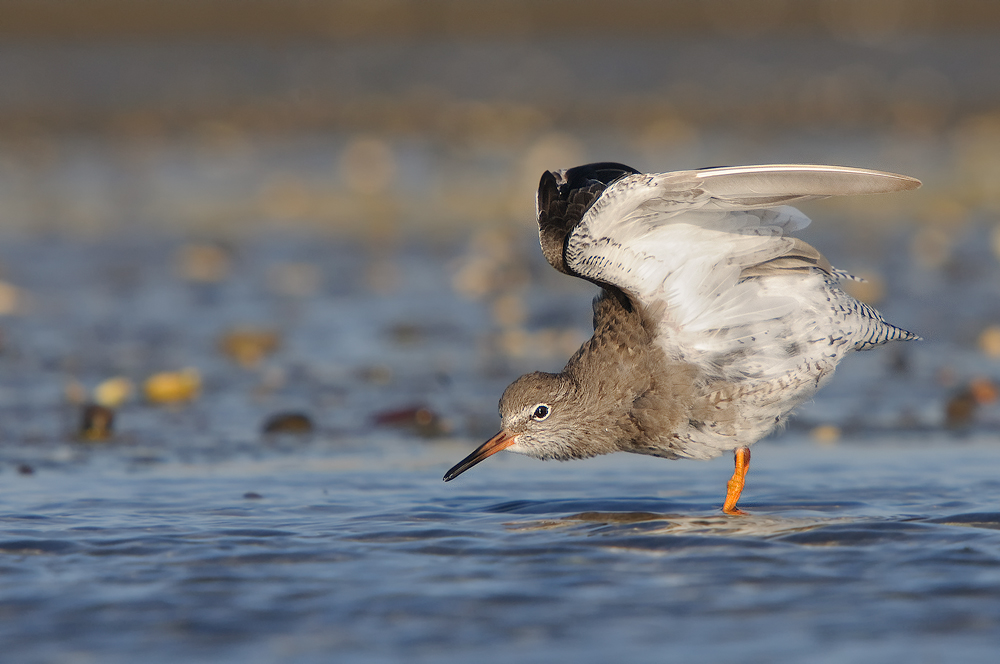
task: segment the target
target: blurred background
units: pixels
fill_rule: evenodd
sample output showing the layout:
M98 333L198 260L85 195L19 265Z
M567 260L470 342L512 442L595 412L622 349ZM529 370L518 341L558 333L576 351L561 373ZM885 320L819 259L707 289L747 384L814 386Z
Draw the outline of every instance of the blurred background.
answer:
M662 652L684 661L842 661L985 661L995 654L1000 625L995 463L1000 410L1000 1L980 0L0 0L0 525L0 643L23 661L269 662L382 661L663 661ZM552 271L540 254L534 220L534 192L542 171L610 159L649 173L721 165L800 162L871 167L919 177L919 191L803 204L815 222L801 234L837 266L867 279L844 287L925 340L854 354L780 434L758 444L742 505L759 516L732 521L717 514L732 459L699 464L617 455L563 466L501 455L446 486L441 474L497 430L496 399L520 372L559 369L590 332L593 285Z
M91 233L145 230L217 234L292 227L324 232L448 233L502 223L530 226L534 189L541 170L612 158L649 172L748 162L799 161L852 164L901 170L926 181L920 194L860 203L878 208L878 220L899 218L945 230L973 214L995 214L1000 196L1000 48L996 47L1000 8L989 0L630 0L616 4L589 0L503 0L487 3L446 0L245 1L3 0L0 6L0 226L4 231Z
M89 387L118 374L137 384L155 370L206 365L219 347L240 366L260 370L276 352L273 384L286 389L297 365L309 376L325 360L340 392L353 393L357 375L376 388L390 387L419 356L427 363L387 407L427 399L426 381L462 370L500 380L531 368L556 369L587 334L589 286L548 271L537 248L533 223L534 189L542 171L602 160L621 161L647 172L747 163L808 162L881 168L921 178L923 189L902 195L831 200L806 208L822 219L805 234L839 266L869 279L850 288L897 323L969 353L923 366L934 405L898 406L880 421L937 426L948 421L946 401L994 378L980 362L1000 358L1000 300L996 283L1000 250L1000 6L988 0L733 0L677 1L505 0L485 4L445 0L246 1L2 0L0 4L0 228L0 314L6 314L6 345L33 379L45 370L69 382L70 401L89 401ZM493 393L503 382L466 390L445 389L435 410L468 410L451 431L483 433L493 420ZM993 387L979 392L969 413L995 400ZM909 348L892 352L894 366L909 367ZM306 325L324 309L342 314ZM400 366L386 363L392 347L398 349ZM455 359L461 346L474 347L471 357Z
M881 168L921 178L925 186L912 194L824 201L806 209L822 219L805 233L835 264L868 279L846 287L931 343L882 354L900 377L916 370L927 392L874 418L884 426L938 426L1000 421L993 386L1000 349L998 261L1000 254L1000 5L988 0L733 0L677 1L505 0L485 4L443 0L245 1L1 0L0 13L0 304L8 355L32 385L45 373L76 403L92 401L92 387L115 375L137 385L155 371L199 367L195 389L222 353L253 378L217 366L216 396L238 376L272 396L301 386L294 399L346 428L452 411L454 422L429 431L481 434L492 427L494 395L517 370L557 369L587 333L589 287L548 270L537 249L533 221L534 191L541 171L601 160L621 161L647 172L747 163L808 162ZM847 379L842 388L858 400L838 415L821 401L819 420L873 422L871 397ZM361 383L374 389L380 405L346 408ZM41 400L19 393L27 405L58 401L66 395L50 389ZM134 403L134 392L118 390L113 404ZM259 418L259 402L235 420Z

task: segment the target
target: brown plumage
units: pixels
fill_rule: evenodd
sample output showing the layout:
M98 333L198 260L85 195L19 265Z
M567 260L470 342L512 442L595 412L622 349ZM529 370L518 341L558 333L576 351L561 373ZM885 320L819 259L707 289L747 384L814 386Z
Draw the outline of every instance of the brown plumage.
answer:
M679 445L674 434L704 401L696 366L681 362L669 362L664 353L652 343L653 335L651 322L619 297L605 290L595 302L595 331L593 337L578 350L559 374L534 373L526 375L507 388L501 400L501 415L504 421L519 422L510 429L520 435L520 443L528 454L539 458L564 460L582 458L619 451L637 452L670 458L679 456L674 450ZM551 415L537 424L547 435L536 439L529 425L531 418L518 420L518 414L539 403L560 403L566 407L551 409Z
M621 164L601 163L543 174L538 190L537 213L541 251L557 270L592 281L603 288L594 305L594 334L557 374L534 372L510 384L500 400L502 430L445 474L446 482L503 448L543 459L574 459L621 451L670 458L711 458L729 450L736 452L736 468L723 511L734 514L749 460L749 446L776 428L796 405L811 397L830 377L844 353L917 336L889 324L875 310L847 295L837 284L847 274L835 269L817 249L788 234L810 223L807 217L784 203L831 195L896 191L920 186L913 178L874 171L826 166L753 166L645 175Z

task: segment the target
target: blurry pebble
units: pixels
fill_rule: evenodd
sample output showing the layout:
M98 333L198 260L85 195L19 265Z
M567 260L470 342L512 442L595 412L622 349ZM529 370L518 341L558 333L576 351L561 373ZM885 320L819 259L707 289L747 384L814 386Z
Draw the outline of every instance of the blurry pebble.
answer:
M373 365L375 366L365 367L359 370L357 375L360 379L372 384L383 386L389 384L392 379L392 372L390 368L384 365Z
M266 357L274 353L280 345L280 335L276 332L269 330L246 328L236 328L223 334L219 341L219 348L227 356L245 368L254 368Z
M79 434L82 439L90 441L106 440L111 437L115 413L112 409L98 404L88 404L82 409Z
M434 437L442 435L450 431L447 423L435 413L426 407L410 407L391 411L384 411L375 415L374 421L376 425L412 429L419 435L426 437Z
M102 382L94 389L94 400L97 404L110 408L118 408L127 400L131 397L134 391L134 385L132 381L124 377L115 377Z
M986 405L995 402L998 396L998 388L990 379L979 377L970 381L968 389L977 403L981 405Z
M978 345L981 351L989 357L995 359L1000 358L1000 326L993 325L986 328L980 335L978 339Z
M970 425L979 406L995 402L998 397L998 388L991 380L979 377L972 380L960 391L949 399L945 407L945 422L947 427L953 429L961 429Z
M162 372L149 377L144 384L144 393L149 401L155 403L170 403L194 399L198 396L201 386L201 380L199 372L193 368L187 368L177 372Z
M219 282L227 278L231 270L231 258L229 252L218 246L210 244L186 244L179 249L176 256L176 265L178 273L182 278L188 281L207 283L214 283Z
M315 429L312 421L306 414L290 412L291 413L279 413L274 415L267 419L263 426L263 432L267 434L281 433L298 434L303 434L310 433Z
M315 294L319 289L322 282L322 271L319 266L311 263L297 262L290 262L277 264L270 267L267 273L267 285L272 292L282 295L297 297L306 297Z
M20 464L17 469L18 473L22 475L33 475L35 472L32 466L25 464Z
M948 400L945 407L945 423L948 428L953 429L959 429L968 426L971 422L977 408L977 403L970 393L966 391L962 391Z
M810 433L813 440L822 445L834 445L840 438L842 433L840 428L834 425L826 424L814 427Z
M6 282L0 281L0 315L8 315L16 313L23 302L23 297L19 288Z
M421 342L425 336L425 332L420 326L410 323L399 323L389 328L389 335L394 343L401 345L410 345Z
M256 492L246 492L243 496L244 499L248 499L253 500L262 499L263 497L262 495Z
M910 355L905 346L896 346L890 356L888 364L889 369L895 373L900 374L908 374L911 369L911 362Z

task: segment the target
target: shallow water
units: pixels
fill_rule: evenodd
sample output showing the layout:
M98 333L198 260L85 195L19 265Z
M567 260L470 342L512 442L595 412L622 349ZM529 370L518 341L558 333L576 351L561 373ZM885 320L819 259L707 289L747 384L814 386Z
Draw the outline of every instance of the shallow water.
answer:
M944 440L820 448L802 439L757 445L744 506L751 514L736 519L718 513L729 462L653 462L625 457L558 465L505 457L446 486L438 476L465 449L457 445L379 445L344 451L327 440L296 454L198 464L164 463L133 470L107 459L27 477L7 475L3 497L3 643L19 661L177 661L182 658L218 661L415 661L604 660L611 657L642 661L739 658L743 661L989 661L1000 633L1000 513L996 508L1000 448L993 440L957 445Z
M506 384L522 370L558 368L569 354L545 332L585 336L591 289L543 269L532 241L510 250L522 259L522 328L501 331L492 302L455 296L451 278L471 260L463 246L397 246L390 251L329 240L259 240L232 247L233 272L218 284L184 281L173 268L178 242L146 238L81 243L18 239L2 247L4 277L22 291L23 308L2 320L0 490L0 639L11 661L289 662L338 661L610 661L990 661L1000 640L1000 459L995 406L982 407L959 434L943 430L943 402L954 389L940 382L945 367L957 382L975 374L995 375L997 364L960 340L938 337L895 353L888 349L856 355L783 434L755 445L741 518L719 513L732 460L674 462L623 455L559 465L501 454L446 485L442 474L495 430L495 401ZM190 404L164 407L133 399L120 408L112 441L83 443L73 436L78 410L63 393L70 380L90 387L110 375L143 376L188 365L201 369L204 393ZM280 350L255 368L238 368L217 351L218 335L237 323L273 326L283 336ZM883 308L919 331L930 327L941 288L915 294L895 289ZM323 279L309 294L280 294L267 279L276 265L321 264ZM260 425L270 414L291 410L307 412L317 424L313 435L263 436ZM420 404L435 414L434 426L389 427ZM958 292L990 309L991 279ZM406 277L388 285L363 276L388 263ZM820 445L812 427L839 425L840 438Z
M334 26L321 3L298 3L325 33L244 35L240 26L265 24L271 2L252 3L230 28L177 22L130 35L111 6L74 21L23 3L21 20L0 46L0 372L0 662L293 662L990 662L1000 646L1000 244L1000 93L994 20L968 7L928 24L943 3L843 3L803 26L797 3L753 3L752 21L715 3L683 3L638 32L580 15L547 26L543 7L528 33L503 20L483 33L476 18L442 4L415 23L409 3L391 3L401 34L356 2L365 26ZM531 219L540 171L606 159L656 171L745 163L837 163L898 171L924 180L920 192L803 205L816 222L802 234L838 267L866 276L880 312L925 339L848 357L832 380L780 433L755 445L740 518L719 513L733 461L677 462L621 455L559 465L500 454L446 485L441 475L497 429L496 399L511 380L527 370L558 370L588 333L593 286L556 273L541 258ZM197 368L202 390L191 402L153 406L137 393L120 406L110 440L80 440L81 402L111 376L141 384L151 373ZM241 325L275 334L278 349L242 367L219 350L224 335ZM281 412L307 416L313 433L264 434L265 423ZM193 248L217 261L184 267L180 257Z

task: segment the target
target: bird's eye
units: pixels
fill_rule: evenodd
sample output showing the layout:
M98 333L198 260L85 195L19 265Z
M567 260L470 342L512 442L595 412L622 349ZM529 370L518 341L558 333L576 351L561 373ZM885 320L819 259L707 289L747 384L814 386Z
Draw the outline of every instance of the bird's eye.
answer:
M537 421L541 421L546 419L550 413L550 407L545 404L539 404L534 407L531 418Z

